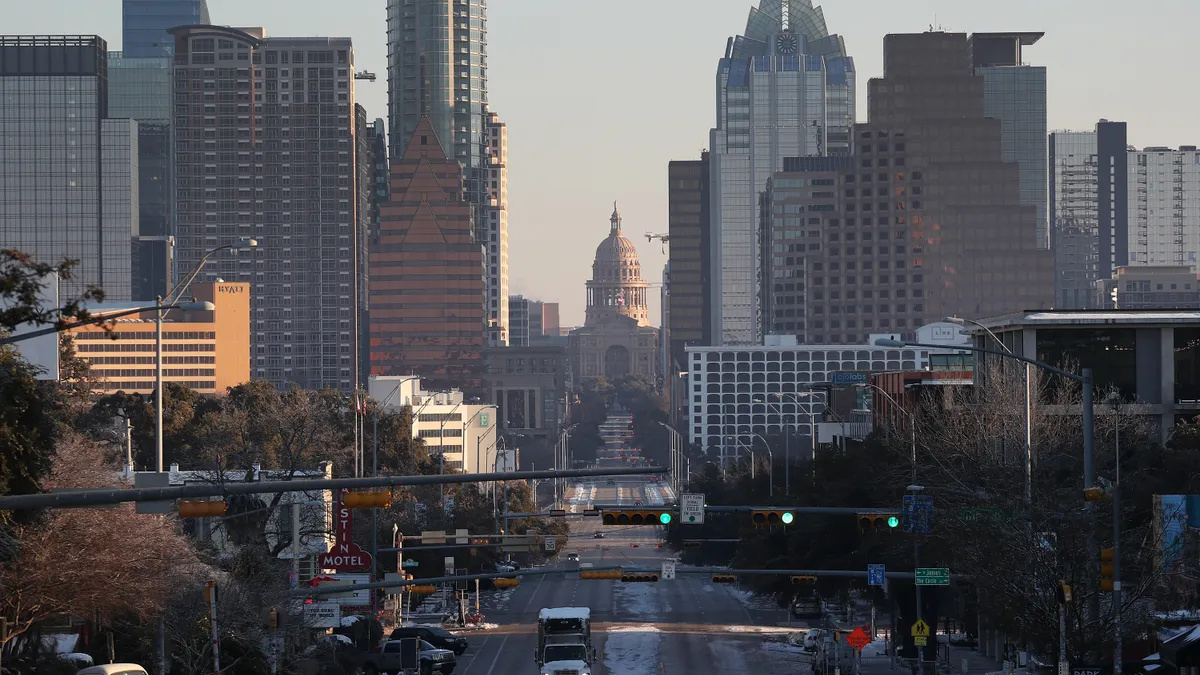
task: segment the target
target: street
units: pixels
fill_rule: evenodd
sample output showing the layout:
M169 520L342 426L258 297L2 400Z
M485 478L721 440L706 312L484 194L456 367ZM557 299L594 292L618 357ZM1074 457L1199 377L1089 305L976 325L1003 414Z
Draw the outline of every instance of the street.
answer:
M584 606L592 609L594 637L601 656L593 674L624 675L691 673L796 673L800 662L798 655L763 650L761 631L783 632L786 617L782 608L758 609L746 605L732 586L712 585L707 575L692 574L654 583L624 583L608 580L579 580L579 564L565 561L566 552L579 552L581 563L656 568L674 556L658 548L657 527L603 527L599 518L584 518L572 523L571 538L549 574L536 580L526 579L519 588L489 593L483 600L483 614L499 628L468 636L472 644L455 672L470 675L490 675L537 672L533 659L538 611L543 607ZM647 507L658 490L641 478L622 478L615 485L582 483L579 490L597 503L630 506L640 499ZM576 492L574 485L566 490L569 501ZM605 532L604 539L593 538L597 531Z

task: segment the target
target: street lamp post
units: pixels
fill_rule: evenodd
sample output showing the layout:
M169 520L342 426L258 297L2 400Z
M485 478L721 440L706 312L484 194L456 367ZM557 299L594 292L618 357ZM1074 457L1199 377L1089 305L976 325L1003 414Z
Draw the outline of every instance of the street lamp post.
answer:
M1024 432L1025 466L1025 498L1026 508L1032 523L1032 466L1033 462L1032 439L1032 408L1033 404L1032 379L1032 370L1033 364L1026 362L1024 366ZM944 321L961 325L971 324L981 329L989 336L1009 355L1013 355L1013 351L990 329L982 323L974 320L953 316L944 318Z
M377 476L378 439L378 420L380 408L386 407L394 395L398 393L403 385L408 382L421 379L418 376L413 376L401 380L373 410L373 434L372 439L373 443L372 456L372 477ZM378 519L378 509L371 509L371 545L372 563L371 578L374 582L378 580L378 535L377 531ZM372 605L374 605L374 594L372 594Z
M806 392L786 393L778 393L772 394L782 400L786 395L795 398L803 397L808 398L809 402L811 449L811 458L815 475L815 461L817 453L818 436L814 399L816 393L810 390ZM790 495L790 436L788 432L791 427L785 427L785 495ZM786 423L786 418L780 408L780 416ZM792 400L795 404L799 405L799 401Z
M462 429L463 439L464 459L465 457L465 446L468 426L482 413L486 410L490 409L498 411L497 405L484 405L473 415L463 422L463 431ZM479 473L479 456L480 442L486 433L480 434L477 438L476 467L476 473ZM489 425L489 430L494 425Z
M164 306L162 296L157 296L155 305L156 329L155 387L156 395L155 411L156 469L158 473L163 473L163 401L164 397L163 380L163 364L162 341L163 319L165 311L172 309L180 309L184 311L212 311L216 308L213 303L205 301L201 302L175 303Z
M219 252L227 250L240 250L244 248L256 248L259 242L255 239L250 237L239 237L238 243L225 245L215 248L204 255L187 275L167 293L166 298L169 304L175 303L190 286L211 257Z
M439 430L439 475L444 475L445 451L444 434L444 430L446 423L451 416L461 407L462 403L460 402L451 409L449 413L445 414L440 421ZM444 518L445 512L445 484L440 484L440 506Z
M682 451L682 435L669 424L662 422L657 422L667 430L669 434L670 464L672 474L671 483L677 499L682 485L679 473L682 469L682 463L681 459Z
M986 354L1013 359L1078 382L1081 386L1082 401L1081 405L1083 441L1083 487L1086 489L1094 487L1095 477L1094 401L1094 382L1091 368L1082 368L1079 375L1031 358L1002 351L986 349L972 345L955 345L954 349ZM946 345L895 340L887 338L881 338L874 341L877 346L898 348L907 347L921 347L933 349L946 349ZM1096 546L1094 525L1095 513L1094 503L1088 501L1085 505L1089 519L1093 524L1089 545L1094 564L1098 551ZM1094 620L1099 617L1099 594L1091 594L1088 609L1089 619Z

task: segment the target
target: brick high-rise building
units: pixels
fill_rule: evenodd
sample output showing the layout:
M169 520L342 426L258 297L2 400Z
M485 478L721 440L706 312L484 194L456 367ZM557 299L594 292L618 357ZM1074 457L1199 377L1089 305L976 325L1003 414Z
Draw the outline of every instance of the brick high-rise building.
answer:
M799 267L806 288L803 324L796 320L796 333L808 344L852 344L866 340L871 333L913 333L918 327L954 314L969 317L991 316L1030 307L1049 307L1054 295L1052 255L1039 247L1036 206L1022 204L1018 164L1002 161L1001 121L985 116L983 78L972 71L966 34L932 32L885 36L884 77L869 82L868 123L855 125L850 168L820 167L775 175L775 196L796 197L796 188L813 189L804 208L804 223L781 265Z
M261 27L243 30L209 25L175 27L174 78L175 165L177 205L177 269L184 275L209 252L248 236L258 240L258 247L235 255L225 251L209 259L199 278L205 280L245 281L251 284L251 376L281 386L294 383L306 388L330 387L347 393L358 387L360 237L365 236L367 192L356 187L364 175L357 159L356 135L366 115L355 114L353 49L350 38L268 37Z
M371 373L377 375L419 375L430 391L453 387L476 391L481 385L484 332L484 250L473 234L471 204L465 199L461 164L448 155L428 118L419 123L390 170L390 200L381 206L379 236L372 241L369 263L370 291Z

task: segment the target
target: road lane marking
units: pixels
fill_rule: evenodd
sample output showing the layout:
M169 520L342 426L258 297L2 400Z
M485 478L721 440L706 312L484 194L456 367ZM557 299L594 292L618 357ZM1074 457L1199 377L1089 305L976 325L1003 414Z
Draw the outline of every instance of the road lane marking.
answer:
M505 636L502 640L500 645L492 662L485 675L491 675L495 668L502 653L504 653L504 646L509 636Z

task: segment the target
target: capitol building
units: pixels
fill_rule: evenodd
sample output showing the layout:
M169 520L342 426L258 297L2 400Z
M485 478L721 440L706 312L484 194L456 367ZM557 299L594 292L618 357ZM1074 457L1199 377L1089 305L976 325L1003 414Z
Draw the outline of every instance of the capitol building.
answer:
M642 277L640 263L635 245L621 233L621 218L614 203L609 235L596 248L592 278L586 285L587 298L585 325L570 332L568 343L575 382L602 377L610 380L629 373L639 373L653 380L657 377L656 358L658 330L649 324L647 283Z

